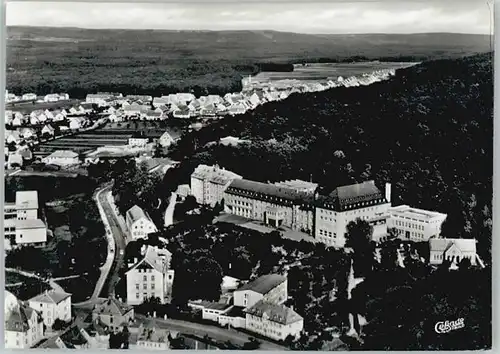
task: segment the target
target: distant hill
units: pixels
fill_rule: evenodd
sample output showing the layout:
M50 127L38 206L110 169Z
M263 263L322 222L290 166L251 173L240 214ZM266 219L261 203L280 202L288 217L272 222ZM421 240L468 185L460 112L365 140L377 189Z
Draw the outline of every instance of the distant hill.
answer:
M220 93L239 90L241 76L259 72L256 63L287 63L323 61L340 61L348 59L378 59L423 60L450 57L457 57L488 51L490 47L490 36L444 33L404 35L398 34L317 35L270 31L170 31L148 30L97 30L70 28L29 27L7 27L7 87L14 91L35 91L41 94L57 90L69 91L77 96L100 89L121 90L138 93L167 91L192 90L203 92Z

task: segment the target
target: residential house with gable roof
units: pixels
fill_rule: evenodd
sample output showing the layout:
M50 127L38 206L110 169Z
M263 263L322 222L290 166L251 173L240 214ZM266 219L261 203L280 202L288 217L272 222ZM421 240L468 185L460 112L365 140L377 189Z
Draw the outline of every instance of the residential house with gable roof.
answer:
M56 150L51 154L43 158L42 162L63 167L64 166L76 165L80 162L78 153L68 150Z
M71 294L67 293L50 290L51 291L46 291L28 300L29 306L41 313L44 322L47 327L51 327L57 318L65 322L69 322L72 318L71 311Z
M474 239L460 239L438 238L432 238L428 240L429 242L430 253L429 264L436 265L442 264L444 261L448 261L457 265L464 259L469 259L471 264L472 265L476 265L477 261L476 245L477 241Z
M121 330L121 328L130 324L134 319L134 311L133 307L127 305L116 299L112 297L107 298L109 299L104 299L100 302L94 305L92 312L92 320L98 322L112 330Z
M38 311L27 305L17 300L14 295L5 290L5 303L4 322L5 348L10 349L26 349L31 348L43 339L44 331L44 325L42 317Z
M296 338L298 338L302 332L304 323L303 318L291 308L282 305L271 303L261 300L250 308L245 310L246 314L246 329L253 332L275 340L284 340L290 335Z
M134 240L141 238L147 238L147 234L158 232L158 230L148 214L143 209L136 205L135 205L126 212L126 224L128 228L130 237Z
M166 350L170 349L170 340L176 338L177 338L178 332L159 327L154 318L150 318L144 323L139 326L138 331L137 343L136 344L138 349L155 350Z
M319 196L315 202L316 206L315 211L315 227L314 238L328 246L339 247L344 247L346 239L347 225L358 218L368 222L373 228L373 239L377 240L381 237L387 235L387 227L388 211L391 206L390 196L391 184L386 184L385 194L376 186L374 181L370 180L362 183L338 187L329 196Z
M145 300L154 297L159 298L161 303L168 303L171 297L174 278L174 270L170 269L171 259L172 255L168 250L150 246L144 246L142 250L143 255L141 259L134 259L134 261L128 264L128 271L126 272L127 294L127 305L136 305L140 304Z

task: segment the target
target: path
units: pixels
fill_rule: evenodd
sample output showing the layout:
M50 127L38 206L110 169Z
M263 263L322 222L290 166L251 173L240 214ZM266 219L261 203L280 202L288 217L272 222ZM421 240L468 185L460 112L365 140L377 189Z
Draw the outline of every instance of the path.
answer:
M176 203L177 199L177 194L174 192L172 192L169 203L165 211L164 222L164 226L167 227L173 224L173 217Z
M11 272L19 274L24 276L38 279L50 285L52 289L58 292L62 292L64 293L65 291L61 286L54 281L54 279L47 279L39 276L33 273L28 272L17 269L11 268L5 268L6 273L7 272Z
M252 335L250 334L240 332L234 329L230 330L224 328L180 320L155 318L155 320L158 326L180 332L180 333L197 335L201 337L208 335L209 337L221 342L230 341L237 345L242 345L247 342ZM258 338L261 343L260 350L287 350L287 348L272 342ZM146 317L142 315L136 315L136 319L139 323L147 321Z

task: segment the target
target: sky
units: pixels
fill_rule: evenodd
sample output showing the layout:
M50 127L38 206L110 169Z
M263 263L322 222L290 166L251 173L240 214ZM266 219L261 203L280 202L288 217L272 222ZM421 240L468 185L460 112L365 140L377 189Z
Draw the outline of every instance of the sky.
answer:
M491 14L486 1L440 0L407 1L393 0L371 1L341 1L320 2L284 0L264 3L253 0L246 0L243 4L233 0L227 0L220 2L198 0L197 2L186 1L182 3L106 2L72 2L18 1L6 2L6 26L38 26L96 28L192 30L272 30L305 33L337 33L341 34L358 33L410 33L443 32L489 34Z

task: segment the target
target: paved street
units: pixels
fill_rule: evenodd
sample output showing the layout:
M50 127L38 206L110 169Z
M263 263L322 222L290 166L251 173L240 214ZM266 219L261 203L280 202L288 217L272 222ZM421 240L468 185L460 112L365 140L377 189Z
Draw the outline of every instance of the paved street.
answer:
M158 326L180 332L179 333L196 335L202 337L206 335L218 341L224 342L228 340L237 345L242 345L248 341L251 335L232 329L230 330L214 326L207 325L185 321L170 319L156 319ZM261 343L260 350L287 350L287 348L271 342L259 339ZM142 322L146 320L146 316L137 315L136 318L138 322Z
M177 194L174 192L172 192L169 202L169 204L166 209L165 211L164 222L164 226L167 227L173 224L173 216L177 199Z

